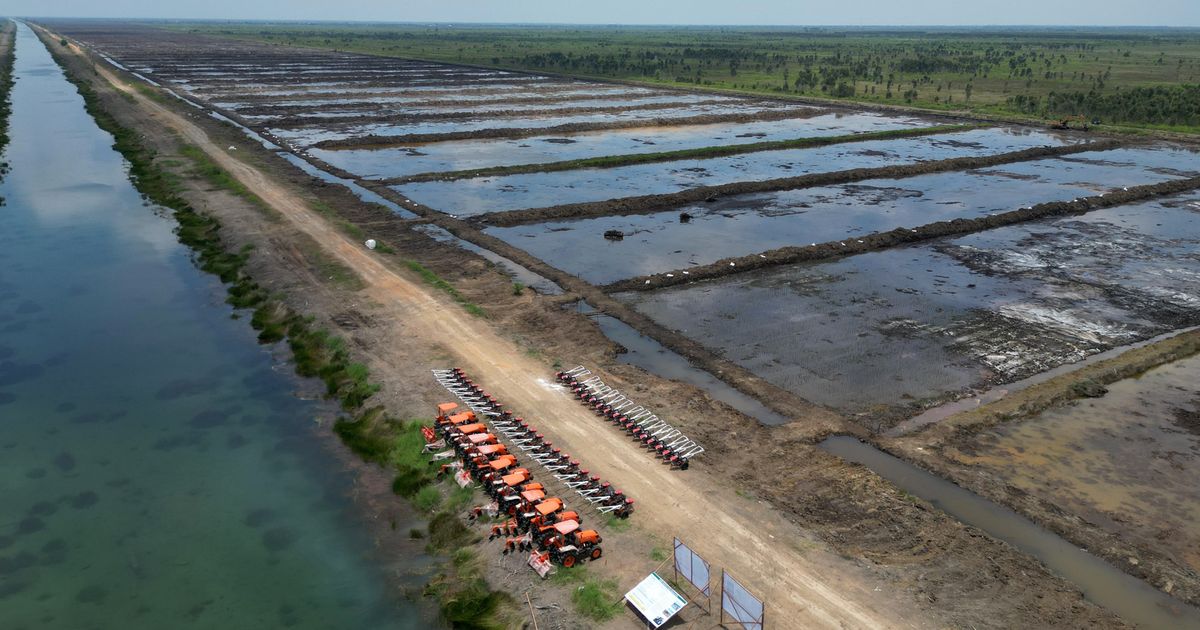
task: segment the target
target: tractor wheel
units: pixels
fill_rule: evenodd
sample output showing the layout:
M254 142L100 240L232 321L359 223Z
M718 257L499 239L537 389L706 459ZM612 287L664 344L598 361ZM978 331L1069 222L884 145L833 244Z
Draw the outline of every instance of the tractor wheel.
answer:
M591 552L589 557L593 560L598 560L602 555L602 548L596 546Z
M573 554L568 554L563 557L561 562L562 566L566 568L570 568L574 566L576 562L576 558Z

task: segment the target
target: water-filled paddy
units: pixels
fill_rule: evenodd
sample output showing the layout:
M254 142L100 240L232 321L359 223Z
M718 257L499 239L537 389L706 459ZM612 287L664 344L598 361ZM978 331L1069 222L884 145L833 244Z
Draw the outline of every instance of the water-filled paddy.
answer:
M392 571L425 570L419 549L406 558L378 558L371 534L347 495L354 481L330 451L315 418L332 414L331 408L293 395L298 389L312 396L317 389L290 376L290 368L259 346L246 322L231 320L221 283L195 269L188 250L176 242L172 221L145 203L128 182L125 164L111 148L112 138L95 127L77 94L30 31L20 27L10 144L4 157L13 167L0 188L5 201L0 223L0 497L0 628L330 628L424 628L431 624L392 591Z
M865 254L833 262L790 266L622 298L664 326L679 330L770 381L815 402L851 410L944 396L983 383L1015 380L1120 345L1200 322L1200 203L1189 197L1096 211L1085 215L1013 226L934 243Z
M702 116L750 115L765 112L793 111L796 117L801 117L816 110L806 107L790 107L767 103L748 102L740 103L697 104L667 109L611 111L591 113L539 116L526 118L518 117L491 117L483 115L477 118L444 121L436 120L401 123L378 123L321 125L319 120L300 128L276 128L273 132L295 144L308 145L329 141L372 135L379 136L402 136L414 134L454 133L496 129L550 128L562 125L664 120Z
M1129 186L1154 183L1185 175L1200 174L1200 155L1184 150L1116 150L1112 160L1098 161L1110 152L1085 153L1079 158L1051 158L980 171L939 173L901 179L870 180L855 184L737 196L647 215L614 216L487 229L492 234L590 282L603 284L630 277L669 271L777 248L859 237L865 234L959 218L973 218L1050 201L1063 201ZM605 239L603 235L613 229L626 235L619 241ZM1175 165L1170 173L1162 172L1159 163ZM687 222L679 219L682 212L692 216Z
M726 157L627 166L612 168L509 175L459 180L409 183L401 187L405 195L443 211L460 216L569 203L601 201L617 197L670 193L692 187L804 175L812 173L885 166L958 157L988 155L1044 146L1058 146L1069 140L1050 133L1004 128L991 128L916 138L877 140L804 149L765 151Z
M741 144L805 137L822 137L928 126L933 123L918 118L885 116L871 113L836 113L804 118L634 129L622 129L510 140L483 139L429 143L402 148L370 150L334 150L312 149L312 154L329 163L367 178L386 178L408 176L420 173L539 163L614 155L660 152L720 145Z

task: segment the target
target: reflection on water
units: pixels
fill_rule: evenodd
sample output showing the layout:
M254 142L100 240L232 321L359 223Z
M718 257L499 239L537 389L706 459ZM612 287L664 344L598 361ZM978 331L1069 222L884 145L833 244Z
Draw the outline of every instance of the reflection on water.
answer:
M1051 201L1067 201L1124 187L1162 182L1177 176L1160 172L1165 162L1200 173L1200 154L1178 150L1119 150L1112 157L1123 162L1099 164L1065 159L1044 159L983 171L938 173L900 179L879 179L844 185L725 197L710 203L702 203L653 214L603 217L486 229L488 233L524 249L555 266L593 282L602 284L639 275L649 275L787 246L802 246L957 218L976 218ZM604 233L616 229L626 236L618 242L603 238ZM691 215L689 221L680 221L681 212Z
M346 494L354 482L322 444L314 419L334 411L292 394L306 387L258 345L245 322L231 320L219 282L195 269L188 251L174 240L173 222L145 204L127 181L126 166L84 111L82 101L28 28L19 31L10 147L5 157L14 168L0 188L8 204L0 210L0 527L0 628L424 628L429 624L391 593L385 564L375 559L370 535ZM394 571L421 570L421 557L402 565L388 561Z
M919 138L869 141L813 148L766 151L725 157L625 166L612 168L521 174L450 181L434 181L405 184L400 187L408 196L450 214L467 215L570 203L601 201L617 197L673 193L687 188L862 168L882 167L915 162L1003 153L1043 146L1063 145L1063 138L1048 133L1009 129L981 129Z

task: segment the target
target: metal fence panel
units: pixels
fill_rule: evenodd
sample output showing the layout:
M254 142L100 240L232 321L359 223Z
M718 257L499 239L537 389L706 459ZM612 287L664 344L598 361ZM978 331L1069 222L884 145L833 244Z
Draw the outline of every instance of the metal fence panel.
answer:
M682 576L706 597L711 595L710 578L710 565L702 558L678 539L674 538L674 560L676 573Z
M734 622L738 623L746 630L762 630L764 607L763 603L752 595L727 573L722 572L722 591L721 602L723 614L728 614Z

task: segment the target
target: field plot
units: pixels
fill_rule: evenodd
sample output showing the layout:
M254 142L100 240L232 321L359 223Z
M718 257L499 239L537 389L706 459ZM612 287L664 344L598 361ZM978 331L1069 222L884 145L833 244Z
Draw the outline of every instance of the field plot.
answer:
M426 201L444 211L461 216L560 204L600 201L616 197L671 193L687 188L851 169L889 166L894 164L1003 153L1036 147L1061 145L1064 140L1050 133L1011 129L983 129L920 138L870 141L808 149L757 152L729 157L549 173L522 174L445 182L418 182L401 186L404 194L420 201Z
M1080 216L993 230L955 239L852 257L832 263L801 265L645 294L629 294L622 297L664 326L681 331L767 379L810 400L847 411L865 412L892 405L952 396L971 387L1016 380L1112 348L1200 322L1200 201L1192 197L1102 210Z
M408 147L367 150L342 149L336 150L312 149L311 153L327 163L368 178L376 179L404 177L427 172L450 171L573 160L611 155L639 154L723 145L737 145L799 137L822 137L930 126L930 122L916 117L886 116L878 114L840 112L796 119L603 131L553 136L538 136L516 140L466 140L431 143L416 143Z
M902 179L870 180L855 184L735 196L651 214L607 217L490 228L485 231L589 281L600 285L635 276L659 273L786 246L823 242L957 218L971 218L1045 202L1088 196L1123 187L1154 183L1174 178L1200 175L1200 156L1184 149L1120 149L1104 152L1085 152L1072 157L1038 160L975 171L932 174ZM614 229L623 233L622 241L608 240L602 235ZM692 215L681 222L680 213Z
M1018 425L974 435L944 449L949 459L998 475L1012 485L1098 524L1102 529L1169 557L1193 571L1200 571L1200 488L1194 481L1200 477L1200 394L1195 387L1200 380L1200 358L1195 357L1155 369L1137 378L1113 383L1104 397L1049 411Z

